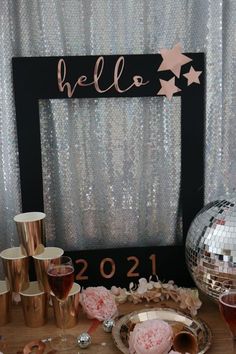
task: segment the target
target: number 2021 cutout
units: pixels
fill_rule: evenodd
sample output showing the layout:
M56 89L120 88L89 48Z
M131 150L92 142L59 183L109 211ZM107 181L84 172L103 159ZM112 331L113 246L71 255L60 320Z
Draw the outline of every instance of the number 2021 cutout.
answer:
M99 268L101 278L110 279L114 277L116 272L116 263L113 258L104 258L100 261ZM126 274L127 279L128 278L139 278L140 276L138 269L140 263L140 259L136 256L129 256L125 259L131 264L129 269ZM81 265L81 269L78 272L76 276L76 280L80 282L85 280L89 280L89 276L85 274L89 266L88 261L85 259L78 259L74 261L77 265ZM148 257L151 262L150 266L147 263L148 270L150 275L157 275L156 264L156 254L152 254ZM106 266L106 271L105 269Z

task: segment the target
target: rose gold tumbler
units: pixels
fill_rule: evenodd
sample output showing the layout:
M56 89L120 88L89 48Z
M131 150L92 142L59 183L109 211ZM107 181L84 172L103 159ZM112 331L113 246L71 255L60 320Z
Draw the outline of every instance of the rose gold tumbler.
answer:
M21 298L24 317L25 322L26 326L34 328L42 326L46 323L47 319L47 294L40 289L37 281L33 281L35 282L31 282L28 288L20 293Z
M6 281L0 281L0 326L3 326L9 322L10 322L11 318L11 313L10 315L11 307L11 293L8 285Z
M65 319L64 320L65 321L64 328L70 328L75 327L78 321L79 303L79 297L80 287L81 286L76 283L74 283L72 289L71 289L67 299L65 301L63 305L61 305L59 300L53 295L51 296L53 305L54 315L57 327L62 328L63 328L63 309L62 306L64 306Z
M47 269L52 259L56 264L58 260L58 264L59 262L59 258L63 255L64 251L63 249L55 247L45 247L43 252L37 255L33 256L35 267L37 279L39 283L40 288L46 292L50 293L51 290L48 282Z
M30 256L41 253L44 248L43 244L45 243L44 234L44 219L46 215L40 212L30 212L26 213L22 213L15 216L14 219L17 229L21 248L23 253Z
M20 247L13 247L3 250L0 254L1 259L2 257L3 266L5 274L6 279L10 286L10 290L14 292L18 292L27 288L29 284L29 277L28 273L29 263L28 257L22 254Z

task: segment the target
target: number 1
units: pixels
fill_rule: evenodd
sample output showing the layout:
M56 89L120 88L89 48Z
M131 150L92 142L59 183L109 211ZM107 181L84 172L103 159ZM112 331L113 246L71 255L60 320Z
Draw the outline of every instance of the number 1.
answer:
M151 260L152 266L152 275L156 275L157 274L156 269L156 254L152 254L149 258Z

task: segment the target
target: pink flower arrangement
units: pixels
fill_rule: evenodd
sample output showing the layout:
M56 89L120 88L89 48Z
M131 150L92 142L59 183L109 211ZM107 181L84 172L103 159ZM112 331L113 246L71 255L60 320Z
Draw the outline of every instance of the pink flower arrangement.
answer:
M136 324L133 331L130 333L129 344L129 348L130 354L168 354L171 349L173 337L173 332L171 326L167 323L161 320L156 319L152 320L147 320L141 323Z
M90 319L96 319L102 321L113 318L118 314L117 306L116 304L114 295L108 290L102 286L96 287L89 287L82 291L80 299L81 304L85 312Z

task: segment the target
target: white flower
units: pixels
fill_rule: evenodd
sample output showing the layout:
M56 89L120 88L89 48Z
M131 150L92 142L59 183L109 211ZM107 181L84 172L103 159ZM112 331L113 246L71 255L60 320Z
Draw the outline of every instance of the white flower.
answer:
M120 293L120 288L116 287L117 286L112 286L110 291L111 291L113 295L118 296Z
M202 303L201 302L198 296L198 291L199 290L195 289L180 288L179 293L179 298L180 306L182 309L186 309L186 308L190 311L191 315L195 316L197 314L197 310L200 308Z
M139 294L143 294L147 292L148 288L148 283L146 279L145 278L141 278L140 280L139 278L139 283L137 291Z
M128 293L126 289L124 287L123 289L119 287L119 288L115 286L112 286L111 291L111 293L115 296L115 300L119 303L122 304L120 303L125 303L127 301Z

